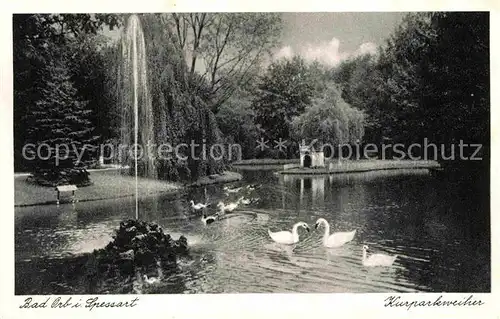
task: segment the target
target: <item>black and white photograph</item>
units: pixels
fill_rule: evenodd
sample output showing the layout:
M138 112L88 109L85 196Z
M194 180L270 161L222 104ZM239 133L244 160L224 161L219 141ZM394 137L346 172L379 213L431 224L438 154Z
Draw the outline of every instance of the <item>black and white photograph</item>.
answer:
M164 12L86 13L11 13L12 41L12 68L13 164L14 230L14 294L21 299L20 308L38 307L32 296L93 295L138 295L278 293L388 293L401 299L408 293L438 293L449 299L448 293L461 293L453 306L474 306L482 304L477 294L492 292L490 181L490 60L490 11L296 12ZM397 305L397 299L381 301L380 306Z

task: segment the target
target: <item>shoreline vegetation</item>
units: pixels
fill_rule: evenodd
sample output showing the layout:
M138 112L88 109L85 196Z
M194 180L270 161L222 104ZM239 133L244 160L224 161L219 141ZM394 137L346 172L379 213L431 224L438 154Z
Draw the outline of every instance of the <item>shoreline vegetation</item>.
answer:
M383 170L412 169L430 169L437 170L441 169L440 163L433 161L422 161L372 160L346 161L338 162L334 160L326 162L326 167L320 168L299 168L299 159L266 159L239 160L231 165L236 169L264 169L276 170L281 174L290 174L307 175L349 173ZM92 170L92 185L80 188L76 192L76 200L80 202L101 200L134 196L135 192L135 180L134 176L121 175L118 169L104 169L100 170ZM186 183L139 178L138 182L139 196L144 197L160 194L178 197L185 188L196 187L239 181L243 178L240 173L232 171L224 171L223 173L206 176L200 178L194 182ZM15 207L20 207L56 204L57 193L53 187L44 187L30 181L30 177L23 174L15 175L14 185L15 191ZM71 200L71 195L62 193L61 198L61 204L66 203Z
M119 174L119 170L106 170L92 170L91 175L92 185L79 188L76 192L75 196L78 202L92 201L116 198L135 196L135 178L131 176ZM226 171L221 174L216 174L203 177L192 183L184 184L177 182L139 178L138 182L139 196L145 197L157 194L171 195L173 197L179 197L185 187L199 187L212 184L233 182L243 179L240 173ZM30 181L30 177L23 174L15 176L14 183L15 194L14 207L21 207L56 204L57 193L54 187L44 187ZM62 193L61 196L61 205L71 200L71 194Z

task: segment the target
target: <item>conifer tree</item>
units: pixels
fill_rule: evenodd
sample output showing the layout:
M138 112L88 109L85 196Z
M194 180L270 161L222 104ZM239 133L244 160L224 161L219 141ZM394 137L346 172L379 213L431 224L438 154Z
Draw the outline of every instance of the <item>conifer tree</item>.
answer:
M35 148L27 148L27 156L32 159L30 167L37 182L47 185L76 184L81 186L89 183L88 173L85 168L88 163L94 156L98 137L93 134L94 129L88 119L90 111L86 107L88 103L79 100L76 94L76 90L71 82L64 54L59 54L62 48L55 46L50 50L45 50L51 54L45 57L45 65L39 69L32 72L36 72L38 81L33 83L36 97L28 108L24 121L26 128L27 142L35 145Z

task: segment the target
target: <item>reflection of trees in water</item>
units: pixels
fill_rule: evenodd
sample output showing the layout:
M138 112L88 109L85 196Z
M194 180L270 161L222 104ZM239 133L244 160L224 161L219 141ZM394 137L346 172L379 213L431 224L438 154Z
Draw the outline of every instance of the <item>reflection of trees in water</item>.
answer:
M330 183L334 183L342 185L348 184L352 184L358 182L362 182L366 183L383 179L390 177L398 177L403 178L406 176L428 176L429 172L428 169L393 169L391 170L378 170L362 172L342 173L329 175Z
M422 169L409 172L393 171L330 175L325 187L324 207L317 212L327 216L332 225L333 230L354 227L358 230L355 242L368 243L374 251L403 255L395 262L403 267L396 268L393 274L396 280L402 285L413 285L422 290L459 292L470 291L488 291L490 279L489 208L477 193L466 191L470 186L435 180ZM293 176L283 177L283 184L302 196L298 199L301 209L317 211L312 200L312 177ZM287 199L285 207L293 205ZM310 180L302 185L301 181L306 178Z
M77 203L76 205L62 205L56 208L52 206L41 206L29 209L38 211L41 215L33 214L29 211L19 214L24 217L16 219L16 289L16 293L48 294L55 293L93 293L100 288L102 293L127 293L126 289L133 283L130 282L118 282L108 281L101 287L94 286L85 279L85 267L81 261L86 255L82 254L70 257L53 258L67 252L76 253L102 248L111 240L111 236L121 220L135 215L133 208L132 197L119 199ZM178 205L178 201L171 201L152 197L141 201L140 207L144 214L140 217L147 220L159 220L166 212L170 214L179 212L179 209L172 209L173 205ZM27 259L31 261L22 262Z
M462 292L489 289L489 246L487 237L477 227L476 220L481 218L476 214L477 203L467 202L456 196L455 186L450 183L438 181L429 177L415 177L402 179L397 178L389 179L384 183L378 183L376 187L370 187L366 190L374 200L375 206L366 212L366 240L374 243L382 249L388 249L403 256L397 261L405 267L398 274L402 280L410 281L418 286L436 291Z
M82 266L84 263L83 258L75 258L51 259L47 258L39 259L38 258L27 261L16 262L15 267L16 272L15 281L15 294L38 294L42 295L68 293L84 293L86 285L83 284L83 280L79 281L77 277L82 275L82 271L78 269L78 265Z
M240 170L239 173L243 174L244 180L245 182L252 183L275 183L278 178L273 173L275 172L272 170Z
M86 226L89 224L111 220L121 220L126 218L135 216L135 206L133 197L126 197L122 198L94 201L82 202L75 204L78 215L78 226Z
M309 183L297 176L283 176L280 184L264 180L253 180L264 186L251 195L261 197L263 207L277 214L272 217L280 224L274 226L284 229L290 225L290 220L303 217L294 215L293 210L314 212L330 221L334 230L346 230L354 226L358 232L352 244L354 250L362 243L368 243L373 251L401 255L392 271L388 272L391 281L396 281L396 285L416 288L420 290L457 292L474 291L488 291L490 278L489 209L476 192L467 190L466 185L437 180L426 175L403 176L392 173L388 175L373 174L364 179L358 174L356 178L337 175L328 176L324 181L323 204L314 201L321 193L309 175ZM72 264L77 264L77 259L41 260L34 262L20 262L20 257L27 254L18 247L25 247L31 255L40 247L36 236L21 233L27 229L40 229L69 228L76 224L81 230L108 223L106 227L114 229L116 219L120 221L127 206L134 207L131 199L78 203L74 211L69 211L70 205L62 205L58 212L53 207L38 207L41 217L34 213L27 212L16 220L16 274L16 293L36 294L41 293L64 293L65 289L77 293L87 293L84 277ZM240 280L246 280L245 276L251 276L256 269L238 275L238 264L253 262L252 257L242 254L238 260L233 259L233 250L254 251L253 247L237 247L238 237L230 231L236 227L233 223L220 229L225 232L209 242L216 242L216 247L200 247L195 249L192 264L181 267L181 271L171 277L153 293L202 292L221 292L232 284L224 285L234 276ZM148 198L141 201L141 206L147 213L147 218L176 228L183 232L197 224L182 217L188 206L187 200L193 198L202 201L205 195L204 188L192 189L187 196L175 200L159 197ZM240 223L237 217L234 221L242 238L250 238L247 232L251 232L250 224ZM220 185L207 190L208 196L216 202L218 198L225 199ZM286 254L279 252L267 257L274 266L286 261ZM222 244L221 238L233 238ZM115 284L111 283L107 287L112 290ZM74 241L83 239L65 237Z
M316 206L320 206L324 205L325 189L325 177L306 177L291 175L282 175L281 183L284 187L284 191L282 191L282 201L284 204L282 208L285 209L293 207L301 209L305 207ZM289 191L294 195L290 200L284 199Z
M301 208L307 210L314 209L325 210L344 211L344 203L348 204L357 203L361 205L363 201L363 186L359 184L347 185L338 184L331 181L328 176L307 176L309 177L290 175L285 175L283 179L283 184L292 189L297 196Z
M15 266L17 274L22 274L22 276L15 275L15 295L40 295L63 294L132 294L134 277L123 278L119 277L107 279L103 278L96 278L91 275L92 270L88 265L88 255L80 255L80 256L61 258L56 259L46 258L35 259L29 262L17 262ZM147 294L160 293L181 293L186 291L185 278L182 274L181 268L177 270L172 270L160 283L153 286L144 286L142 292Z
M62 205L58 207L46 205L47 206L27 207L21 209L26 211L33 210L41 215L21 212L22 217L17 219L15 223L15 250L16 260L21 260L31 258L37 256L44 256L51 255L56 256L68 250L71 245L73 237L72 231L77 223L78 219L78 212L75 205Z
M402 176L427 174L427 170L395 170L391 171L378 171L359 173L333 174L326 176L296 175L282 175L281 184L286 187L287 191L291 190L295 196L299 199L300 206L304 208L327 205L338 211L361 209L366 206L364 197L365 189L370 188L365 185L375 184L379 183L381 179L393 176ZM291 204L292 202L283 200L282 201Z

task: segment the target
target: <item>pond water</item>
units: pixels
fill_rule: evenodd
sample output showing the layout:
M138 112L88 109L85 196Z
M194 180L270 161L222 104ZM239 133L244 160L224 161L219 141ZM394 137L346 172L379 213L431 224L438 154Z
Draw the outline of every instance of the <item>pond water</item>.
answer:
M186 235L191 251L191 260L180 260L180 273L165 279L157 293L351 292L490 292L490 253L489 208L483 197L461 184L454 183L431 176L427 170L397 170L323 176L306 176L278 175L268 170L242 171L245 179L235 183L188 190L179 200L164 195L140 199L140 218L158 223L175 238ZM122 219L135 217L135 203L133 198L116 199L72 204L16 208L15 232L16 294L58 293L56 287L66 284L68 261L107 244ZM242 196L256 201L242 206L221 221L205 226L198 214L190 211L189 200L213 203L208 213L214 212L217 201L232 202ZM334 231L358 230L353 240L340 248L329 249L322 246L323 227L314 230L315 220L325 217ZM299 230L300 242L293 246L282 246L272 242L266 230L289 230L298 221L309 223L311 233ZM367 268L361 264L363 244L369 245L371 252L399 255L392 268ZM225 194L224 186L243 187L239 193ZM255 184L261 186L252 191L244 186ZM81 291L73 286L72 292Z

